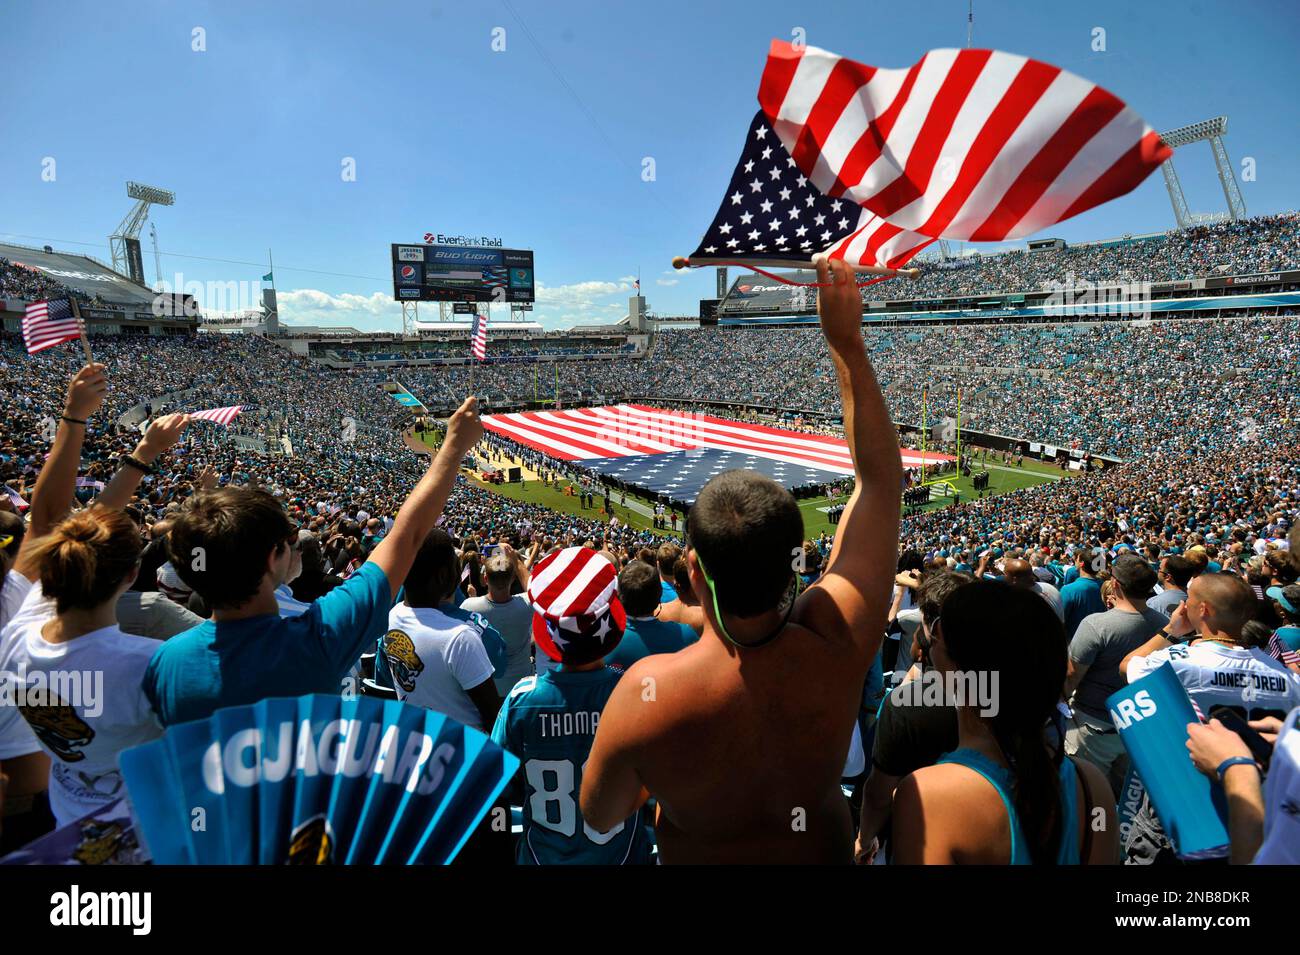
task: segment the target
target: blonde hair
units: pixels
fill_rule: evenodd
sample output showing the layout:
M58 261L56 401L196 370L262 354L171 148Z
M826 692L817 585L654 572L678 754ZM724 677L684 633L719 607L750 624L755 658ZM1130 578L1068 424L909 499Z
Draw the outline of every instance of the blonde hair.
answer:
M39 567L41 587L46 596L54 599L59 613L74 609L89 609L99 606L112 597L125 579L138 566L142 545L137 525L122 512L100 507L92 507L67 518L34 545L34 555Z

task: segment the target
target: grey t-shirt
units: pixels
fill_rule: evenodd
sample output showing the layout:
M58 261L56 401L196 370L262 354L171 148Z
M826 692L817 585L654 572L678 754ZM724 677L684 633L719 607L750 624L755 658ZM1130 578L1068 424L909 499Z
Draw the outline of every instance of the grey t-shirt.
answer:
M531 626L533 611L523 594L515 594L505 603L496 603L488 596L468 598L461 605L461 609L481 614L500 634L506 645L506 667L504 675L494 681L501 696L508 694L518 681L533 673L530 652L532 639Z
M1118 670L1122 659L1147 641L1168 622L1164 614L1144 606L1140 615L1116 608L1102 613L1089 615L1083 619L1069 645L1070 660L1089 668L1076 689L1073 699L1073 708L1109 726L1112 722L1105 701L1113 693L1127 685L1126 676Z
M176 603L161 592L126 591L118 600L115 611L120 629L127 633L164 641L203 622L202 618Z
M1178 589L1166 589L1150 598L1147 602L1147 606L1161 613L1168 619L1180 603L1184 602L1187 598L1186 592Z

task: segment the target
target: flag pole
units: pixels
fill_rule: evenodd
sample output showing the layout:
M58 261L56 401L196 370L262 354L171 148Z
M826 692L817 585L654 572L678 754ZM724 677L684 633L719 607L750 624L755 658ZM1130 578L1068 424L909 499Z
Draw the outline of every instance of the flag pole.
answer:
M74 316L78 324L80 331L80 336L87 365L93 364L94 360L88 338L86 326L80 312L79 305L75 297L70 294L69 301Z

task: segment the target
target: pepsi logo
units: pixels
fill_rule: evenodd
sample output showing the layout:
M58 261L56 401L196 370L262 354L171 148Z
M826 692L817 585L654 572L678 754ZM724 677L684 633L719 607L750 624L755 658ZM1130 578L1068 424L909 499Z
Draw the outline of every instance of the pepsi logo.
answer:
M407 279L414 278L416 271L414 267L409 265L405 265L401 267L400 273L402 278Z

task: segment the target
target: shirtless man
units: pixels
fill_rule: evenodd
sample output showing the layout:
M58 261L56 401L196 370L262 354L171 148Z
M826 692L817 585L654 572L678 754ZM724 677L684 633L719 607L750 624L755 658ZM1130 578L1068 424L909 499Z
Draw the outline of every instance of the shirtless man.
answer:
M703 489L687 520L689 580L707 615L702 638L676 654L645 657L628 669L604 709L581 787L581 809L590 826L603 832L625 820L652 795L657 801L657 829L661 858L670 863L851 863L853 835L850 817L839 783L861 701L864 679L882 641L897 553L902 468L897 437L867 355L861 333L862 304L852 270L841 262L819 264L819 316L839 380L846 436L857 479L823 577L800 595L796 569L804 541L801 515L790 492L755 472L733 470L717 476Z

